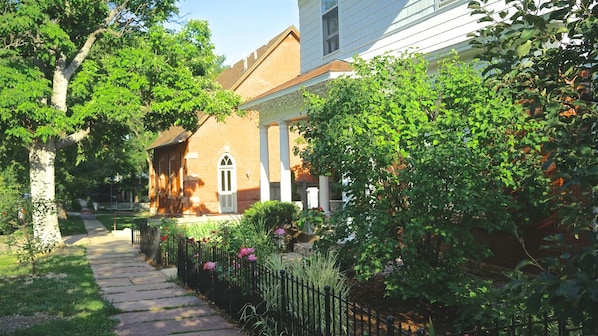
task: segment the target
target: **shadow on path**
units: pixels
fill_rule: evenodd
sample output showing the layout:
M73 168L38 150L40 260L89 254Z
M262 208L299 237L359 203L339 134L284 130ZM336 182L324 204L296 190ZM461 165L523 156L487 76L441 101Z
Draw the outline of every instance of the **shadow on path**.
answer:
M119 237L112 234L85 208L81 213L88 235L66 237L65 243L87 244L87 256L97 282L101 288L105 299L122 312L115 316L119 321L115 331L118 335L125 336L140 335L147 336L176 334L186 336L232 336L245 335L241 330L228 322L191 291L187 291L176 284L164 273L148 264L135 246L131 245L130 237Z

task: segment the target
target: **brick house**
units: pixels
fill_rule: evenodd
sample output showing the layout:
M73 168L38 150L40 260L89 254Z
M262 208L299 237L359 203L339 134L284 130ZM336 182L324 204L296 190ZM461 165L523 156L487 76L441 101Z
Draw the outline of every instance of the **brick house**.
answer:
M199 124L194 132L187 131L180 127L173 127L161 133L148 149L153 155L150 171L149 195L150 199L150 210L155 214L178 216L197 216L207 214L232 214L241 213L259 199L260 176L258 112L249 110L243 118L236 115L228 117L224 122L200 113ZM243 59L221 73L215 80L225 89L232 90L246 100L259 95L299 75L299 32L295 27L291 26ZM278 154L272 150L272 156Z

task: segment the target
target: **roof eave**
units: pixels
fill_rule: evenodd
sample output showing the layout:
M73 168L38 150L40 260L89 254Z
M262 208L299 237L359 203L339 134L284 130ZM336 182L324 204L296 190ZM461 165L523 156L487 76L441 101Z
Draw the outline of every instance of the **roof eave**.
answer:
M342 76L349 75L354 73L354 71L336 71L332 72L328 72L301 82L283 89L268 93L268 92L251 100L241 104L237 107L241 110L250 110L261 104L287 95L298 91L305 88L308 88L315 85L333 80L334 80Z

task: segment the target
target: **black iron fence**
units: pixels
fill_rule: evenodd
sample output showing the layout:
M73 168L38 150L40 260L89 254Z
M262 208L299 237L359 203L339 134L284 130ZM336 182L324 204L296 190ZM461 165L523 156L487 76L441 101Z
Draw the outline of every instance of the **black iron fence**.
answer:
M140 250L153 264L162 266L177 265L177 239L180 237L174 237L165 232L162 232L160 226L154 225L150 225L147 220L140 220L135 222L135 226L139 229L133 228L132 231L132 244L140 244ZM138 237L136 242L135 236Z
M143 225L147 225L147 219L135 219L131 228L131 244L134 245L139 245L141 242L141 226Z
M139 233L140 239L139 243L140 245L140 251L150 260L157 265L161 265L162 261L161 254L162 256L161 237L160 228L158 227L149 225L147 221L138 222L140 234Z
M169 240L162 241L159 228L145 225L141 229L141 251L158 264L177 264L177 278L188 287L202 294L235 319L245 324L246 328L257 334L281 334L302 336L359 335L365 336L400 335L429 335L429 331L422 328L415 330L402 324L391 316L382 317L336 293L328 287L318 288L283 271L275 272L255 262L226 253L212 246L186 238L178 238L176 246L164 246ZM538 318L528 316L520 319L514 319L505 324L456 333L436 332L436 335L456 336L461 335L530 335L546 335L571 336L584 335L580 327L546 316ZM169 254L162 250L177 251Z

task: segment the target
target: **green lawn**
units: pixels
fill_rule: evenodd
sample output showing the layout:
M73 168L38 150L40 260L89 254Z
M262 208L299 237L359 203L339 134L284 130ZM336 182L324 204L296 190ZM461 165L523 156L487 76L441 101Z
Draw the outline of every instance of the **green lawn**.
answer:
M49 321L24 329L15 330L9 335L45 335L49 336L58 335L115 335L112 331L115 321L110 317L118 311L109 303L104 301L87 261L85 248L80 246L67 246L58 249L50 255L40 258L37 268L39 275L34 277L26 276L5 278L0 281L0 317L20 315L31 316L37 313L44 313L54 318ZM7 326L10 322L5 322L4 327L0 327L0 331Z
M94 213L95 217L101 222L106 229L110 230L114 230L115 223L116 221L116 229L121 230L125 228L132 228L136 221L146 219L150 216L148 212L126 212L122 211L118 212L107 211L105 212L98 212Z
M20 275L27 273L26 270L21 267L18 267L18 261L16 255L7 251L3 251L0 255L0 279L7 277L12 277Z
M87 335L102 336L115 335L113 331L115 321L110 317L118 312L111 304L103 300L87 260L85 246L67 246L59 248L50 254L39 258L37 264L37 275L31 277L31 265L19 265L14 249L7 249L7 238L0 235L0 335L45 335L49 336L68 335ZM86 233L80 216L70 216L68 220L59 222L62 236ZM7 332L8 327L15 322L16 318L37 320L42 315L42 323L23 329Z
M9 245L14 244L5 236L0 236L0 278L5 277L10 277L28 275L30 272L30 267L19 265L16 253L16 247ZM59 225L62 237L79 234L86 234L86 229L80 216L76 216L70 215L67 220L59 220ZM14 234L18 237L22 237L22 232L17 232Z
M86 234L87 232L84 225L83 221L80 216L70 215L67 220L60 220L59 225L62 236L69 236L79 234Z

